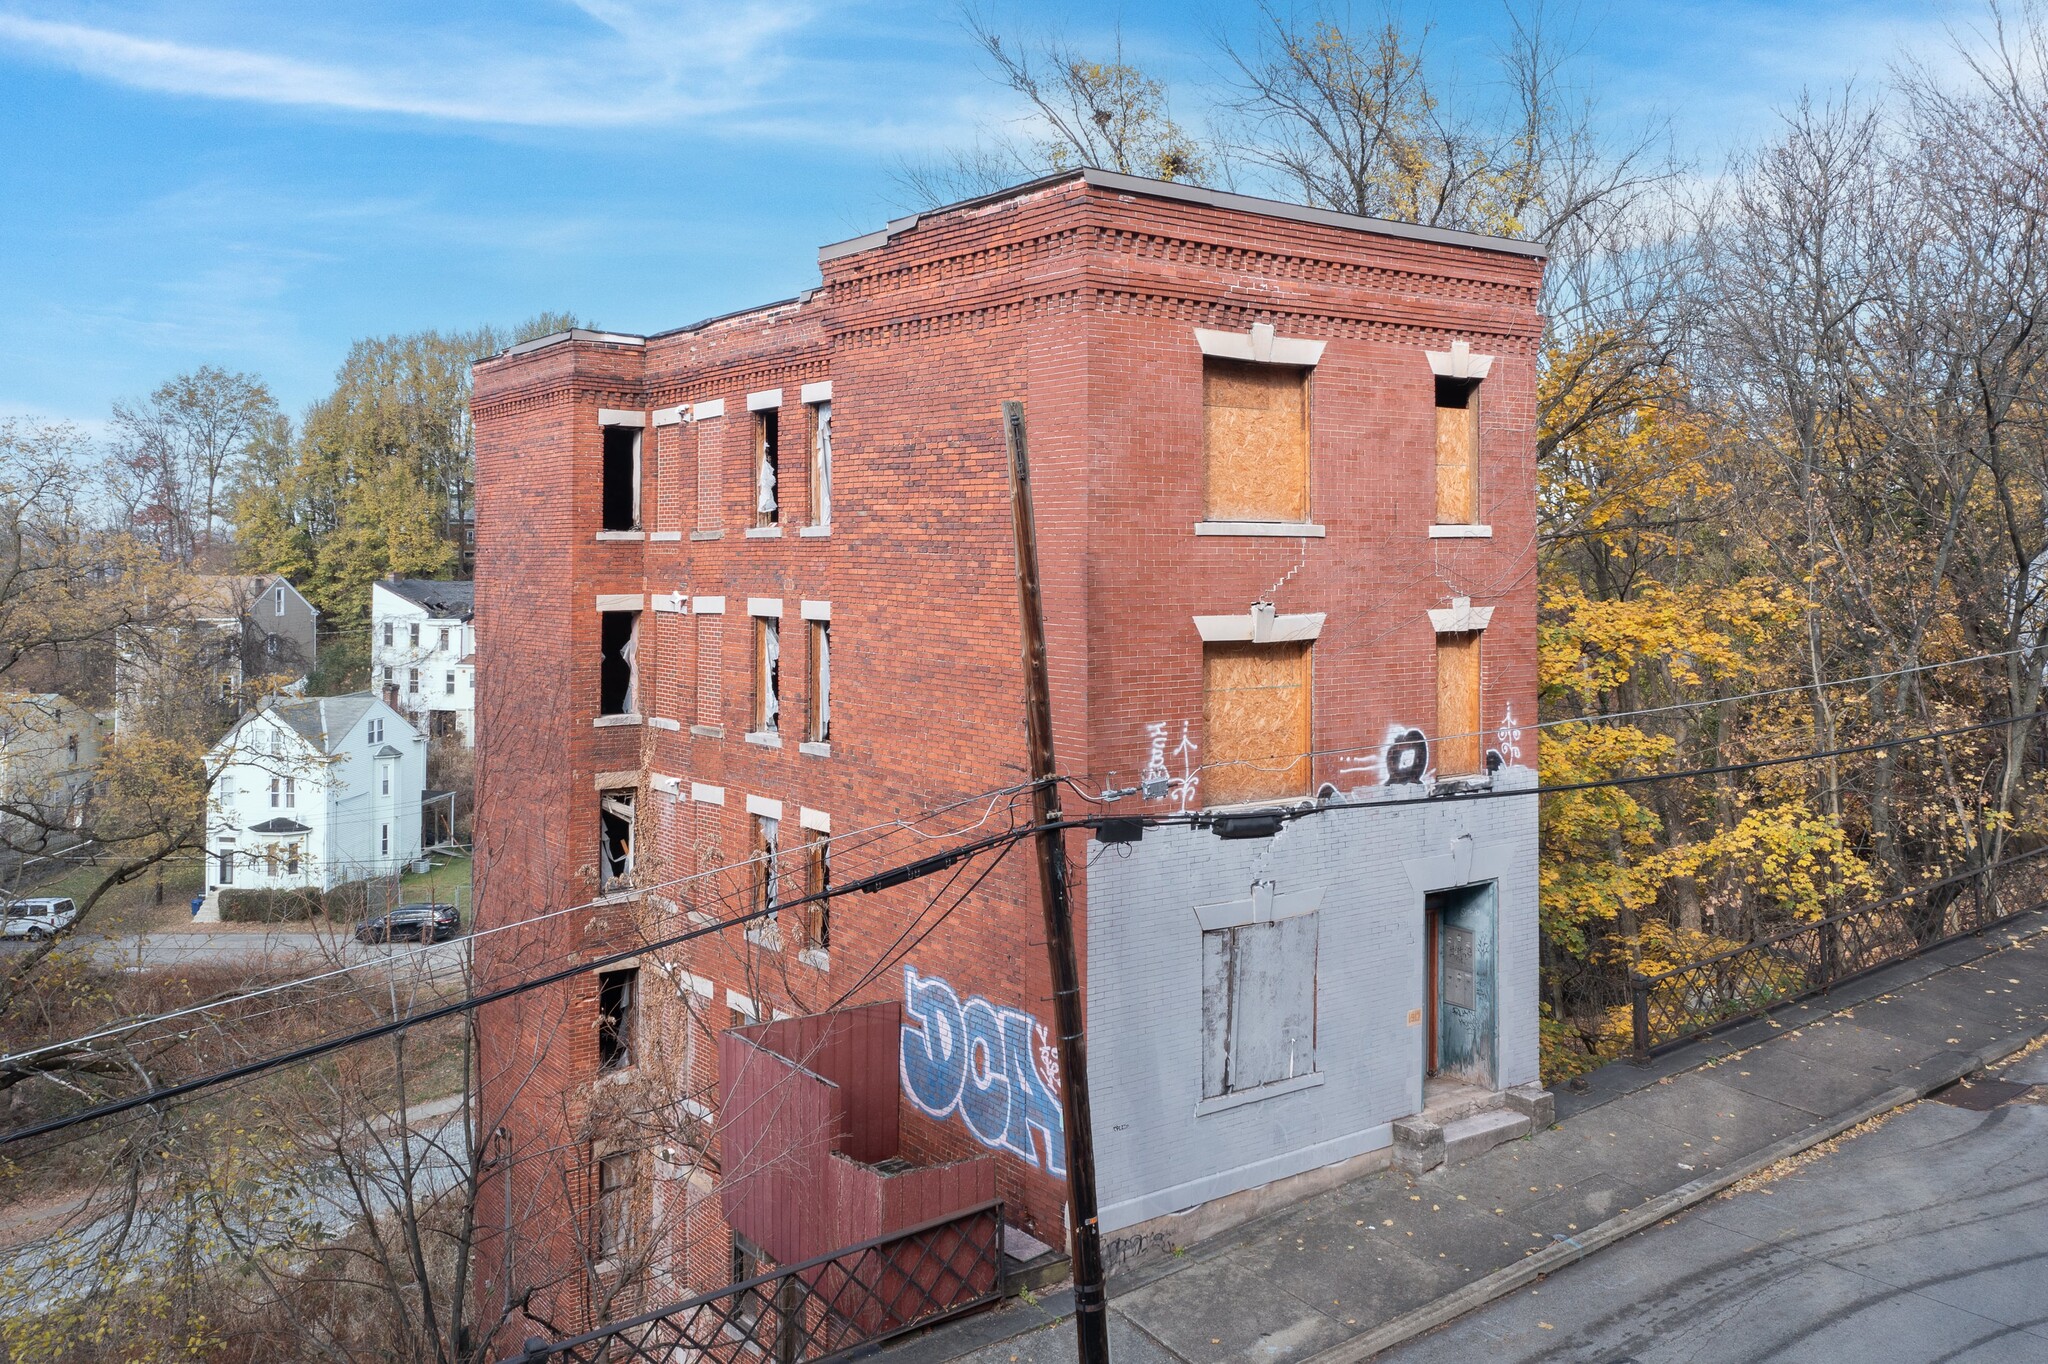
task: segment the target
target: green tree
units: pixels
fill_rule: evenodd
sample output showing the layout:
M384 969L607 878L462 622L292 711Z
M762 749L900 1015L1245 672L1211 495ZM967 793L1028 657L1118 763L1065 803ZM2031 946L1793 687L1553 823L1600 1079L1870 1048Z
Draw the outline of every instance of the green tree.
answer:
M358 340L340 367L333 391L310 407L295 436L282 421L266 426L252 446L235 499L240 555L249 570L285 573L321 611L330 630L359 628L367 614L370 584L387 575L437 577L460 571L473 481L473 436L469 413L471 362L512 343L579 325L571 315L546 312L510 329L486 327L460 332L431 331Z

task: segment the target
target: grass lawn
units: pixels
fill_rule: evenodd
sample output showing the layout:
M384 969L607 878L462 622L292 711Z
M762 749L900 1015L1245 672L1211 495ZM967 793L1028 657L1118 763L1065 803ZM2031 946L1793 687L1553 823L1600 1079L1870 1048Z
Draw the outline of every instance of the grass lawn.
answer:
M197 856L189 856L168 861L163 868L162 904L158 905L155 872L147 872L135 880L110 889L92 909L80 931L118 934L184 926L190 923L189 900L204 891L203 863ZM68 896L82 903L108 870L104 866L88 865L70 868L34 884L24 884L14 893L32 896Z
M455 904L459 910L465 927L471 922L471 858L467 855L437 856L433 858L434 868L424 873L406 873L400 879L400 899L402 903L430 902Z

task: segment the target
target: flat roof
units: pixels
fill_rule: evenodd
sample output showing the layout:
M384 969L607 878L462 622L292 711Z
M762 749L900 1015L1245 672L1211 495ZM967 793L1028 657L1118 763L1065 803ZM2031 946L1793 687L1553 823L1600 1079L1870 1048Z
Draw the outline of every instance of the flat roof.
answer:
M1084 168L1043 177L989 194L892 220L882 229L819 248L819 264L885 244L895 236L916 227L923 218L1008 199L1076 178L1092 187L1379 235L1541 258L1548 257L1547 244L1387 220L1091 168Z

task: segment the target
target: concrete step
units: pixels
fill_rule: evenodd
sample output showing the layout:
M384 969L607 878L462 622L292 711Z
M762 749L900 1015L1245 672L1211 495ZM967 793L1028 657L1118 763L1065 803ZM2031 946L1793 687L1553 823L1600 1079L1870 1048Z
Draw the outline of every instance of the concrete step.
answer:
M1508 1109L1493 1109L1476 1113L1445 1124L1443 1128L1443 1155L1445 1164L1453 1164L1471 1159L1501 1144L1529 1134L1532 1124L1529 1115Z
M1440 1125L1448 1124L1486 1110L1500 1108L1504 1102L1503 1094L1479 1085L1452 1083L1431 1080L1425 1085L1425 1106L1421 1116Z

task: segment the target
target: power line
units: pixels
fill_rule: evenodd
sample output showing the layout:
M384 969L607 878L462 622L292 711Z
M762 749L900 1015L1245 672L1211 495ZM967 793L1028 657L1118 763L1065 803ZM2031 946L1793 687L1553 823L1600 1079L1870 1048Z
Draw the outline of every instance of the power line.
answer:
M822 891L783 901L475 995L405 1017L210 1074L0 1134L1 1147L326 1054L566 980L794 908L857 892L870 894L947 869L965 859L1044 829L1098 828L1113 817L1097 815L1046 825L1019 826ZM1876 751L2006 727L2042 718L2047 712L2038 712L1835 748L1693 769L1518 788L1463 790L1385 800L1276 806L1263 812L1282 822L1337 810L1378 810L1418 804L1548 795L1729 774ZM1206 813L1138 817L1148 827L1213 824L1218 816Z
M1031 832L1035 826L1007 830L816 893L776 903L623 950L607 954L370 1027L125 1098L110 1101L67 1115L0 1134L2 1147L296 1063L309 1060L416 1026L469 1012L510 997L586 975L613 965L801 906L854 892L871 893L915 880Z
M390 968L391 955L360 961L140 1019L113 1024L93 1032L0 1057L0 1070L50 1052L81 1048L90 1043L337 978L373 968ZM902 817L882 821L829 838L835 855L844 857L856 854L894 833L907 833L922 839L957 837L987 823L1001 799L1029 788L1026 782L957 797L915 818L921 822L985 798L990 801L981 818L970 824L938 833L928 833ZM448 941L470 943L597 907L599 900L590 900L537 914L529 918L473 931L464 938ZM759 858L751 855L747 859L632 888L636 894L655 894L752 866ZM435 949L429 943L409 949L413 956L422 957ZM863 843L843 843L866 835L875 835Z

